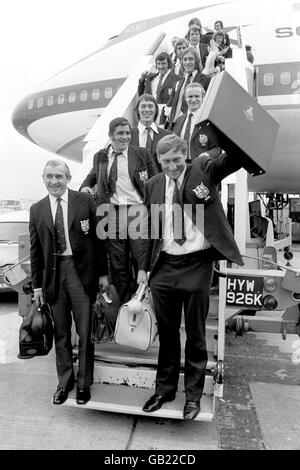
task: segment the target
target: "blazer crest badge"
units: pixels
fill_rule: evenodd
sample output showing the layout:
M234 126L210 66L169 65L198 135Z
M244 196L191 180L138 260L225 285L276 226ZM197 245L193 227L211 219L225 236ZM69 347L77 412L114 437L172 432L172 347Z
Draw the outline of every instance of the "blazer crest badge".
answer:
M201 146L206 146L208 142L208 138L207 135L203 134L199 134L199 142Z
M81 230L85 233L83 234L87 235L89 231L89 219L84 219L86 220L80 220L81 228Z
M197 187L192 190L199 199L203 199L206 201L210 199L209 190L203 183L202 181Z
M147 170L143 170L145 171L140 171L139 174L140 181L143 182L147 181L149 178Z

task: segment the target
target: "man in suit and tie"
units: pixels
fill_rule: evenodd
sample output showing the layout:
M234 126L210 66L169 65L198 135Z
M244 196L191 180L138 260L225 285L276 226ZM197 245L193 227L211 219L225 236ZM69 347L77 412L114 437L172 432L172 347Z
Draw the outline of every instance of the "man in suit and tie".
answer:
M159 111L158 119L157 120L158 124L163 125L165 122L164 107L168 101L171 93L172 88L174 83L181 79L181 78L172 71L173 65L172 59L167 52L160 52L155 59L155 64L157 72L148 73L148 71L144 72L143 73L139 80L138 89L138 97L145 93L153 95L158 103Z
M94 155L93 166L81 185L80 191L94 193L93 188L97 184L97 215L101 218L97 228L99 233L106 241L106 245L109 257L112 281L116 287L121 303L125 303L131 298L131 294L136 288L137 265L140 252L140 239L130 232L131 223L138 215L143 206L143 199L144 183L158 172L155 162L149 150L143 148L130 145L131 133L131 126L126 118L119 117L112 120L109 125L109 136L112 143L106 148L100 150Z
M157 103L153 95L145 94L139 97L135 110L139 120L137 127L131 129L131 144L137 146L147 148L151 153L155 161L158 171L161 171L161 167L157 159L156 150L157 144L160 139L166 135L170 134L172 132L157 126L155 122L159 111Z
M184 72L181 61L183 52L188 46L188 41L184 38L178 38L178 39L175 45L175 59L173 59L174 65L174 73L180 77L181 79L183 76Z
M207 56L209 52L208 49L207 44L201 42L202 35L202 31L200 26L196 25L191 25L188 30L187 37L190 46L196 48L197 52L199 53L200 59L200 65L202 69L204 68Z
M184 74L182 79L174 84L171 93L170 97L165 109L165 113L167 117L168 123L166 127L170 130L173 130L174 123L178 117L187 111L187 105L184 96L184 91L187 85L194 82L201 83L206 92L211 78L206 73L206 71L201 69L199 54L194 47L188 47L183 51L182 58L182 63Z
M186 400L183 412L184 420L194 420L200 411L200 400L203 392L207 359L205 332L205 323L209 306L209 292L212 274L212 264L215 259L225 259L242 266L242 259L235 241L220 200L217 187L221 180L241 167L240 161L224 153L214 159L206 158L195 159L191 165L186 164L186 141L177 136L169 135L160 140L157 147L158 158L164 171L145 183L145 205L149 214L144 218L142 248L139 264L138 283L147 282L147 272L150 271L149 282L158 322L159 350L155 394L144 404L143 411L152 412L159 409L165 402L174 400L177 391L181 359L180 331L182 308L184 307L186 337L185 352L184 381Z
M186 140L187 144L187 156L186 161L189 163L197 157L202 156L213 158L221 153L221 148L217 146L210 139L206 132L205 128L200 124L201 112L201 107L205 94L205 90L201 84L195 82L188 85L185 90L185 98L188 108L188 112L180 116L176 121L173 128L173 132L177 135Z
M104 243L96 235L96 207L93 199L90 195L70 190L67 186L71 178L68 166L61 160L51 160L46 164L43 174L44 183L48 191L49 195L30 207L30 253L32 282L34 290L34 301L38 304L46 302L51 305L53 314L58 386L53 398L53 403L59 405L67 399L69 391L74 387L74 378L71 335L72 311L79 342L79 361L76 399L78 404L85 404L90 398L90 386L93 381L94 349L91 340L91 307L100 283L104 286L108 284L107 275L107 257Z

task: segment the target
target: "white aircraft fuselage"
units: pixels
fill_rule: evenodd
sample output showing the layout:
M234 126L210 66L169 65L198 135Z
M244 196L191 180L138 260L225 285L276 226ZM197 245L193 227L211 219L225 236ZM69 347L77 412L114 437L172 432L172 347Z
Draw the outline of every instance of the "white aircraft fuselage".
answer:
M111 39L100 49L65 69L42 84L38 90L23 99L15 108L12 119L16 130L37 145L56 154L82 163L82 150L85 144L83 140L96 121L129 74L136 61L145 49L145 44L151 46L153 39L161 33L165 33L164 47L171 51L171 38L174 36L185 37L188 21L193 17L198 17L204 26L212 28L215 20L223 20L225 30L230 36L233 50L236 43L236 25L241 27L243 43L251 45L254 56L254 66L257 76L255 95L258 101L280 125L269 169L266 174L256 177L249 177L249 189L253 191L266 192L300 193L300 3L289 1L278 1L268 2L253 0L213 1L200 1L200 7L130 24L121 34Z

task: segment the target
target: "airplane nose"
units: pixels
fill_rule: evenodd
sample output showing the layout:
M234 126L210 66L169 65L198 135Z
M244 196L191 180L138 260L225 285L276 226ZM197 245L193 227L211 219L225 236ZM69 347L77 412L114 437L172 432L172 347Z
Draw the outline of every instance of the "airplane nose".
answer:
M12 114L11 120L14 127L20 134L28 139L32 142L35 143L34 141L28 133L28 127L30 123L30 119L28 115L28 109L29 97L25 97L23 100L18 103L14 110Z

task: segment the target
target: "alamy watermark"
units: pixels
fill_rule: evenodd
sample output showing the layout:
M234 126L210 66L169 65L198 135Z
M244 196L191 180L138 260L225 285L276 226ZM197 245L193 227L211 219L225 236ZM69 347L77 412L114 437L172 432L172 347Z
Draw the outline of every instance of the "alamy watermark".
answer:
M141 239L159 239L163 238L165 232L166 224L172 224L172 230L175 238L179 238L184 235L185 226L184 221L188 217L192 222L190 230L195 232L196 228L204 235L204 206L201 204L186 204L182 205L175 203L170 206L163 204L152 204L148 209L144 204L140 204L127 206L115 206L111 204L102 204L98 206L96 215L100 218L97 224L96 232L99 239L114 239L119 238L124 239L129 238L134 240Z

